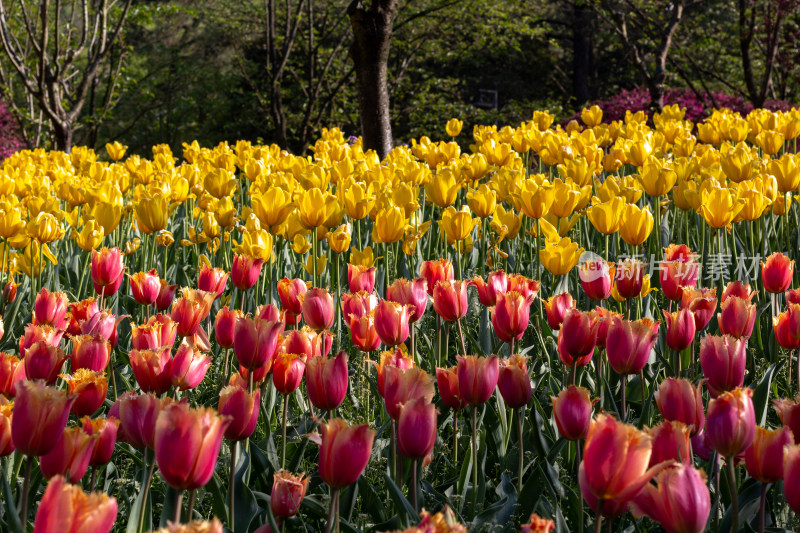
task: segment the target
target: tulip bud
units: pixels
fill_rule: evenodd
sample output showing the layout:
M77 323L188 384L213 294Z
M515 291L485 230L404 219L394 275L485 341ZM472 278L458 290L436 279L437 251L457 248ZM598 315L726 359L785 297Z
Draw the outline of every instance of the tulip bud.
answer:
M530 305L533 303L533 296L524 297L519 293L512 291L497 296L496 305L491 308L491 320L496 334L501 341L506 342L512 342L519 341L523 336L529 324Z
M50 292L46 288L42 288L35 298L33 313L34 323L42 325L48 325L60 330L66 329L68 322L66 318L67 309L69 305L68 299L65 293L61 292Z
M16 298L17 294L17 289L19 284L13 282L13 280L9 280L5 285L2 292L2 301L4 305L6 305L14 302Z
M691 311L694 317L696 333L702 331L712 319L717 307L716 289L702 288L683 288L681 298L681 309L687 309Z
M486 403L492 395L497 384L499 372L499 360L495 354L489 357L469 356L463 357L458 355L458 373L459 395L467 404L474 406Z
M389 365L384 370L384 400L386 411L393 420L399 420L402 406L406 403L418 398L423 398L427 403L431 402L434 395L434 389L433 378L423 370L417 367L412 367L405 369Z
M280 353L275 359L272 370L273 376L273 384L278 392L284 395L288 395L294 392L298 388L302 381L305 369L306 356L300 354Z
M532 388L527 366L526 361L529 358L516 354L508 358L500 361L500 365L497 385L505 403L510 407L514 409L524 406L528 403L532 395Z
M130 280L131 294L136 302L142 305L147 306L155 304L161 289L161 282L155 268L148 272L138 272L130 276Z
M270 368L277 350L279 338L284 328L284 323L268 321L257 318L253 319L244 317L238 319L235 326L234 343L234 352L240 364L249 370L266 366Z
M302 303L300 295L307 291L307 284L300 278L293 279L284 278L277 283L277 289L282 309L294 318L302 314ZM292 324L295 322L287 316L287 323Z
M396 346L405 342L409 335L409 320L412 310L411 306L404 305L386 300L381 300L374 312L374 318L375 330L383 343L389 347Z
M69 394L77 397L70 410L79 418L83 416L90 415L96 412L104 402L106 398L108 390L108 381L104 372L96 372L85 369L77 369L73 375L61 375L62 379L67 383Z
M105 287L115 287L118 289L121 283L124 270L123 259L121 251L117 248L108 249L104 247L98 251L93 249L92 254L91 269L92 279L96 289L99 288L102 290L97 290L98 294L102 293L106 297L114 294L116 290L109 294L105 294Z
M60 348L50 345L43 341L35 343L27 348L23 362L27 379L32 380L43 380L49 385L53 385L56 381L64 363L66 360L66 356Z
M254 431L258 420L261 394L259 389L255 389L251 396L243 386L229 385L221 390L218 408L219 414L230 418L230 424L225 428L224 435L229 441L240 441L249 438Z
M790 429L795 440L800 440L800 404L799 402L786 399L777 399L773 401L773 408L776 411L783 426Z
M245 255L235 254L230 274L231 280L234 286L241 291L245 291L253 287L256 283L261 273L264 260L251 257Z
M721 333L730 335L734 337L748 339L751 335L754 327L757 311L755 304L750 303L736 296L730 296L721 304L721 312L717 314L717 317Z
M68 475L68 482L78 483L86 472L94 448L94 444L97 437L85 433L81 427L71 427L62 432L55 445L51 451L40 458L40 467L45 478L49 479L57 475Z
M648 432L652 439L652 452L649 463L650 467L654 466L665 461L671 461L682 462L686 464L692 464L692 458L690 438L691 428L686 426L681 422L665 421L648 430Z
M183 490L194 490L207 484L214 472L225 428L230 424L230 417L220 415L212 409L206 408L193 409L184 403L174 403L162 409L157 418L155 432L155 456L158 467L167 484L176 489Z
M15 449L24 455L35 456L41 456L50 452L55 446L57 439L64 430L72 404L75 400L75 396L69 396L64 392L45 386L41 381L22 381L16 384L16 399L14 413L11 424L12 436Z
M387 300L406 305L412 306L409 321L413 323L422 319L426 310L428 301L428 296L426 291L427 285L426 279L421 277L410 281L402 278L397 279L387 288L386 295Z
M466 315L468 308L468 296L467 289L469 282L448 280L438 282L433 291L433 307L436 313L444 320L450 322L454 322Z
M746 450L753 442L755 431L755 414L751 397L753 392L749 389L737 388L731 391L725 392L709 402L705 428L706 439L709 446L725 457L733 457Z
M434 261L424 261L420 268L420 276L426 279L427 285L427 291L430 296L433 296L435 287L438 282L449 281L454 280L454 270L450 260L443 259L439 259Z
M568 311L575 308L575 302L569 292L566 291L552 297L544 302L548 324L551 330L555 331L560 329Z
M350 426L341 419L336 418L321 426L321 441L318 470L320 476L324 482L334 489L344 488L356 482L364 470L369 460L375 435L368 425Z
M696 330L695 318L690 310L685 308L671 313L666 310L662 310L667 329L666 336L666 343L668 347L675 351L679 352L687 348L692 344Z
M521 525L520 533L549 533L555 529L555 521L547 519L541 517L536 514L532 514L528 523Z
M178 390L183 391L193 389L201 383L211 363L211 359L200 351L193 348L185 344L181 344L174 356L170 370L170 380L173 386Z
M355 293L363 290L368 293L370 293L374 290L376 271L376 267L366 267L362 265L358 265L348 264L348 285L350 293Z
M726 335L720 337L707 335L700 341L700 352L699 359L703 373L707 380L706 384L712 397L716 397L720 392L732 390L743 385L746 366L746 356L747 340L739 339Z
M783 487L786 500L792 510L796 513L800 513L800 445L793 445L784 447L783 458Z
M648 319L632 321L615 318L610 323L606 340L606 350L608 361L613 370L620 375L637 374L642 371L649 359L654 345L658 338L658 323L654 323Z
M787 306L793 304L800 304L800 289L789 289L784 293L785 301Z
M656 485L648 484L631 503L632 514L638 518L644 515L657 522L669 533L700 533L705 531L711 507L710 495L705 474L692 466L679 464L662 472L655 478Z
M696 435L704 429L705 417L701 390L702 384L695 386L688 380L683 378L666 378L660 383L659 388L654 395L658 409L664 419L670 421L679 421L692 429L692 435Z
M71 337L73 346L71 356L73 370L84 369L100 372L104 371L108 365L110 358L111 349L109 341L98 335L80 335Z
M15 386L17 382L26 378L24 374L24 364L20 364L20 359L13 355L4 352L0 352L0 394L8 398L13 398L15 395Z
M155 426L158 415L164 406L168 405L168 402L162 400L151 394L145 394L139 395L134 392L127 392L120 396L115 404L116 412L113 405L108 417L115 416L120 420L119 440L126 442L138 449L148 448L153 450L155 443Z
M503 270L498 270L490 273L485 283L481 276L475 276L472 280L473 286L475 286L478 292L479 300L481 304L487 307L491 307L495 306L498 296L507 292L508 278Z
M218 345L223 348L228 349L234 347L236 321L243 316L242 312L238 310L232 310L225 306L218 311L215 317L214 330L215 328L215 338Z
M0 457L4 457L10 455L15 450L12 438L11 427L11 423L13 416L13 402L6 401L5 397L0 396Z
M775 252L767 258L766 263L761 262L762 274L762 282L765 291L769 293L781 293L785 291L790 287L793 275L794 265L794 261L785 255L779 252Z
M198 289L215 294L218 299L225 290L229 275L230 274L219 268L212 268L205 264L203 264L200 270L198 281Z
M551 396L553 415L560 435L567 440L580 440L587 437L592 417L592 403L589 391L582 387L571 385L566 389L562 390L557 397Z
M101 466L106 464L111 460L116 442L120 422L117 418L111 417L106 418L104 417L93 419L85 415L81 420L83 431L89 435L95 437L93 449L89 463L90 466Z
M600 259L596 260L588 260L582 263L579 269L579 275L581 284L585 293L590 299L602 301L607 299L611 295L612 283L615 271L614 264Z
M448 407L456 411L463 409L468 403L461 399L459 390L457 366L449 368L436 368L436 378L440 396L444 404Z
M334 358L322 357L313 357L306 363L305 376L309 401L319 409L327 411L335 409L343 402L347 392L349 380L347 363L348 357L346 352L341 351Z
M302 299L302 316L307 325L312 329L318 332L330 328L333 324L335 317L335 309L333 299L330 293L325 289L313 287L303 294Z
M303 474L296 476L285 470L280 470L274 474L272 491L270 495L270 507L274 516L280 518L288 518L294 516L299 512L301 504L304 498L310 479Z
M117 514L117 500L101 492L86 494L79 485L68 485L63 476L55 476L49 482L37 510L34 527L34 533L54 533L91 531L93 533L109 533L114 526Z
M720 303L725 303L729 297L735 296L747 301L748 302L752 301L752 299L757 293L757 291L753 291L750 285L737 280L728 283L723 291L721 298Z
M616 276L614 281L617 291L622 298L626 299L636 298L641 294L644 278L644 266L640 260L633 258L626 258L620 262L616 271Z
M436 440L437 430L437 414L436 407L423 397L417 397L401 405L397 428L398 451L403 456L415 460L423 459L432 452Z
M763 483L775 483L783 479L783 471L784 463L783 459L784 447L794 444L792 433L788 428L769 430L756 426L753 443L745 452L745 462L747 470L750 476Z
M562 362L568 366L585 366L590 361L596 344L598 323L596 315L575 309L569 309L565 315L558 336L558 351Z
M371 352L377 350L381 343L381 339L376 331L374 314L370 314L366 316L359 317L354 314L350 314L345 323L346 323L350 331L351 339L354 345L360 350L364 352Z
M161 279L160 284L159 293L155 303L157 310L162 311L169 309L173 302L174 298L174 294L177 288L177 285L171 285L165 280Z
M342 299L341 303L342 313L344 317L348 317L352 314L360 318L371 314L377 307L379 301L377 297L374 293L368 293L364 291L352 294L348 293L343 293L341 297Z

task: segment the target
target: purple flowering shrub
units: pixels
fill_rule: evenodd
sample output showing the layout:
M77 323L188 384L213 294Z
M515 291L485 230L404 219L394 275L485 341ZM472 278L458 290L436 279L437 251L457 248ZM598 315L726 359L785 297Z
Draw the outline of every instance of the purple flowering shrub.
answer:
M5 101L0 100L0 161L4 160L14 153L27 147L22 135L20 125Z

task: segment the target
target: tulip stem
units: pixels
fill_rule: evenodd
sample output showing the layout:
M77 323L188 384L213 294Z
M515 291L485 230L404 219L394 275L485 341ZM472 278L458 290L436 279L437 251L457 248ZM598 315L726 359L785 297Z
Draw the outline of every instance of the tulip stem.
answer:
M460 339L462 350L463 356L467 358L467 352L465 343L464 338L463 331L461 323L461 319L460 318L456 321L457 323L458 331Z
M282 429L282 436L281 465L281 469L285 469L286 445L287 447L286 438L286 432L289 398L288 394L284 396L283 406Z
M22 492L20 510L20 521L23 525L23 528L27 530L28 495L33 461L33 456L28 455L26 458Z
M154 457L148 471L147 462L147 447L143 451L143 471L145 476L145 480L143 488L143 494L142 505L139 516L139 525L138 529L139 533L143 532L145 510L150 486L156 462Z
M601 498L598 502L598 506L596 512L594 527L594 533L601 533L602 529L602 513L604 501Z
M731 501L731 509L732 522L731 532L738 532L738 521L739 517L738 500L736 481L734 461L735 457L731 456L726 458L728 479Z
M331 533L334 529L334 522L338 522L338 501L339 493L339 488L333 490L331 494L330 507L326 526L325 533ZM338 523L336 525L338 529Z
M94 492L96 485L98 475L98 471L96 466L93 466L92 468L90 486L90 492Z
M762 483L761 490L760 498L759 519L759 533L764 533L765 529L765 508L766 498L768 487L768 483Z
M231 444L231 450L229 474L229 491L228 495L229 499L229 522L228 529L231 531L235 531L234 527L235 525L235 500L234 496L235 484L235 471L238 441L233 441Z
M187 513L187 521L192 522L193 511L196 499L196 489L194 489L189 492L189 499Z
M625 420L626 410L626 392L627 378L627 374L622 374L620 378L621 382L620 389L621 387L621 403L619 415L620 415L620 420L623 421Z
M174 514L173 519L173 523L177 525L181 523L181 517L183 497L183 490L179 490L176 497Z
M458 469L458 430L459 432L458 423L458 411L453 410L453 438L454 460L454 464Z
M521 494L523 486L524 455L523 428L523 420L524 406L517 409L517 421L519 457L518 462L518 494Z
M477 407L475 404L472 408L472 433L471 437L472 451L472 472L473 490L472 495L473 511L473 515L477 516L478 467L477 462L478 462L477 439Z
M570 383L571 385L575 385L576 370L576 366L577 360L573 358L573 364L571 365L570 374Z
M418 512L417 497L417 460L413 459L411 467L411 483L410 487L411 497L411 503L413 508L416 514Z
M579 500L578 529L578 533L583 533L584 525L584 501L582 497ZM580 440L575 440L576 456L576 479L579 479L580 466L581 462L581 449Z
M396 422L392 419L391 426L391 444L390 471L392 480L397 481L396 454L397 456L397 435Z

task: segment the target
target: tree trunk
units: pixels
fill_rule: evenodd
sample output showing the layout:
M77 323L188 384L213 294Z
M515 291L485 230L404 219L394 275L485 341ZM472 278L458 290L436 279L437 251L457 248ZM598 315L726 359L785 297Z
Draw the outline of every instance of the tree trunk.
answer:
M592 14L591 8L585 0L575 0L573 7L572 42L573 46L573 95L575 108L579 109L590 99L589 88L589 75L591 68L591 59L592 43L591 36Z
M354 64L359 103L361 130L365 149L374 149L382 159L391 151L393 145L390 116L390 107L388 85L388 61L394 21L396 15L398 0L372 0L369 8L365 8L361 0L355 0L348 6L348 12L354 37L350 52Z
M52 123L53 129L54 149L62 152L70 153L71 151L73 139L73 129L71 124L61 124L54 121Z
M663 109L666 90L665 84L666 82L666 74L662 68L658 67L655 73L651 78L649 82L650 105L653 112L661 112Z

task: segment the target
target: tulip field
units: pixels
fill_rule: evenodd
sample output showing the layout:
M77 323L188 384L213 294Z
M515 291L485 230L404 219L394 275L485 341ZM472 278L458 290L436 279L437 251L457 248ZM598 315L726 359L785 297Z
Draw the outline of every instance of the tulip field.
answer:
M244 141L209 148L186 142L180 155L159 144L146 159L113 142L98 152L78 146L70 152L17 151L0 166L0 531L12 533L275 532L650 532L680 533L799 530L800 499L800 285L794 266L800 252L800 154L800 111L736 113L718 109L697 125L684 119L684 110L671 106L652 116L628 113L624 121L604 123L601 109L593 106L565 125L543 110L516 127L474 126L469 147L455 143L464 125L453 118L438 132L393 149L383 161L337 129L326 130L305 156Z

